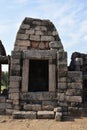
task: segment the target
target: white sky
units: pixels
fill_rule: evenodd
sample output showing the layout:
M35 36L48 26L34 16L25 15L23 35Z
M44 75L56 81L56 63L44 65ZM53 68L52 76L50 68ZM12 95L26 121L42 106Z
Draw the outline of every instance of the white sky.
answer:
M0 39L5 47L8 56L8 54L10 54L13 49L16 36L18 30L21 23L25 17L29 17L45 19L49 19L53 22L56 27L60 37L65 50L68 54L68 63L70 60L71 54L76 51L84 53L87 53L87 0L1 0L0 3Z

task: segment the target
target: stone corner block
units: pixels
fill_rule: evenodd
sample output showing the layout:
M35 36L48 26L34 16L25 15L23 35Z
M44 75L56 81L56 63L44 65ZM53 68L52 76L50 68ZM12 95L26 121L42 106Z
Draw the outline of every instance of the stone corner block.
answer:
M62 121L62 113L60 112L56 112L55 116L55 120L58 121Z

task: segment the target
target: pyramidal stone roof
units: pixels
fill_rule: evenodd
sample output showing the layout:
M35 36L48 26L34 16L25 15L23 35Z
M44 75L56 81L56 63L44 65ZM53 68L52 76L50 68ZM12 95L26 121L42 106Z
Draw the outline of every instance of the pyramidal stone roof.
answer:
M57 48L58 49L63 51L63 47L57 31L53 23L49 20L45 20L30 18L25 18L22 23L19 29L17 34L15 43L14 48L16 50L26 50L33 49L48 50L52 47L51 46L55 48L56 46Z

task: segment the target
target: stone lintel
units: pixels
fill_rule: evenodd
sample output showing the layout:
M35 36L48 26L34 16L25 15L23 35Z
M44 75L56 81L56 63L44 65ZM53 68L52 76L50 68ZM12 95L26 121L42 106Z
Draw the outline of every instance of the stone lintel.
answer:
M26 59L28 58L33 59L51 59L49 58L54 59L56 59L56 51L54 50L30 50L26 51L23 51L23 58Z

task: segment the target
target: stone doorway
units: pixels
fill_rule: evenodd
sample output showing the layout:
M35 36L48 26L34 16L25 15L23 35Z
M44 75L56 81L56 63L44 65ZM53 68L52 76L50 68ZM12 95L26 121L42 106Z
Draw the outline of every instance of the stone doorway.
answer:
M48 60L30 60L29 63L29 85L28 90L29 92L33 92L48 91L49 89L49 71L48 73L49 69L48 67L49 65Z

